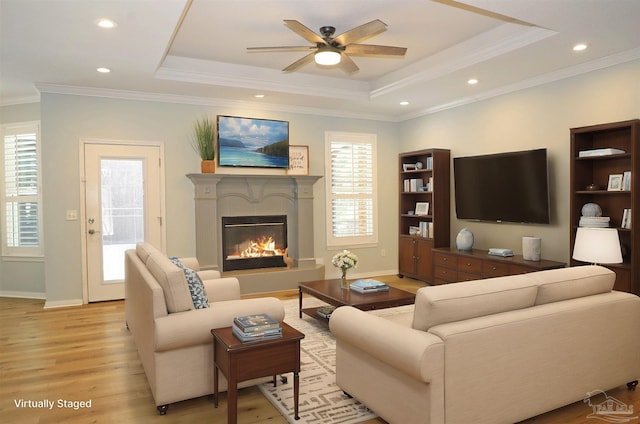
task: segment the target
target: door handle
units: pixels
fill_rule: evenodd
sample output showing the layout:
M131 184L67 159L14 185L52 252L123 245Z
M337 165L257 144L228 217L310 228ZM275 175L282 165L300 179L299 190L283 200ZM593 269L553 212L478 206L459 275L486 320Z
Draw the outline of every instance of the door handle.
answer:
M88 232L91 236L92 235L96 233L100 233L101 232L93 229L89 229Z

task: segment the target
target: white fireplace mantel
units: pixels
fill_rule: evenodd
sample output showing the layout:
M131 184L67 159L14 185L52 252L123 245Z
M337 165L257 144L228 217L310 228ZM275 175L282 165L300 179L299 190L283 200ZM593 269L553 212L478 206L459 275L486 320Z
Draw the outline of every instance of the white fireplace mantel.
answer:
M202 269L219 269L222 263L221 217L226 216L271 215L287 215L288 225L288 241L289 255L294 261L294 267L299 268L313 267L317 264L314 256L313 193L313 186L321 176L275 175L239 175L209 174L188 174L187 177L194 183L195 197L196 253Z

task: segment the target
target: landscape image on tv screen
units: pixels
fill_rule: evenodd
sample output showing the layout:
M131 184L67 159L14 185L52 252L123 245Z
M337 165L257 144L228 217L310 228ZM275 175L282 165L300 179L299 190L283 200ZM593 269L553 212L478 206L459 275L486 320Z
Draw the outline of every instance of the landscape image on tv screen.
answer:
M245 118L219 115L217 119L218 151L219 165L224 166L283 168L288 168L289 160L289 123L285 121Z

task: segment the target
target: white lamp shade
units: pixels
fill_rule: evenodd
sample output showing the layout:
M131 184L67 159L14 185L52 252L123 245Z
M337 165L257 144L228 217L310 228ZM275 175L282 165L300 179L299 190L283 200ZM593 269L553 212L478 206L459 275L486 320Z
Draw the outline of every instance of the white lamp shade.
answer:
M602 228L578 227L576 234L573 253L573 259L580 261L597 264L610 264L623 262L618 232L615 228Z
M340 53L336 51L331 50L320 49L314 56L315 62L320 65L328 66L333 65L340 63L341 57Z

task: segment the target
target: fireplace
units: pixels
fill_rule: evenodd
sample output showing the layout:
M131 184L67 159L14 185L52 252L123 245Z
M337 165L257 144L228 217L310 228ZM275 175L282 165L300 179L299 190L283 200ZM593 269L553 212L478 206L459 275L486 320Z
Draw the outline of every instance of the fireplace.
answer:
M223 267L223 271L278 267L286 267L284 260L285 252L287 248L287 215L269 215L267 216L242 216L222 217Z

